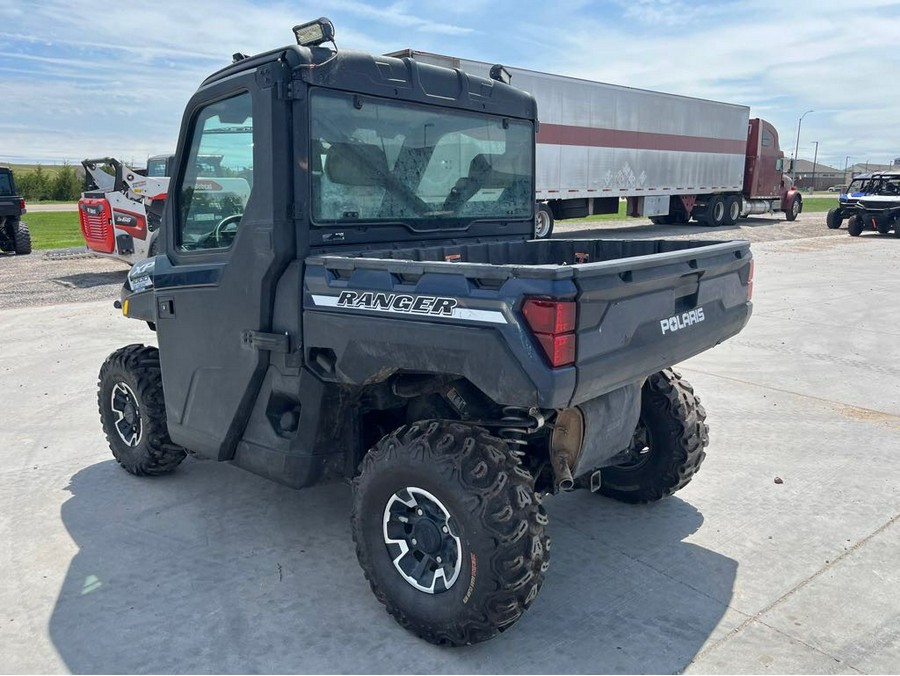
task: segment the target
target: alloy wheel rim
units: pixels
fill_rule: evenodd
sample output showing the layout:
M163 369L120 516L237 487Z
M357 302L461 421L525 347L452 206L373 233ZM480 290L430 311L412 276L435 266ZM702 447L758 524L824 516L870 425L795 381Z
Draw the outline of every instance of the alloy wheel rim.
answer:
M394 567L404 580L413 587L425 593L438 594L449 590L457 580L462 566L462 546L453 517L441 501L430 492L416 487L404 487L393 494L388 500L383 513L383 536L385 545Z
M130 386L123 382L118 382L112 389L110 397L110 407L115 417L113 424L120 439L129 447L136 447L142 439L143 427L141 422L140 409L136 396Z

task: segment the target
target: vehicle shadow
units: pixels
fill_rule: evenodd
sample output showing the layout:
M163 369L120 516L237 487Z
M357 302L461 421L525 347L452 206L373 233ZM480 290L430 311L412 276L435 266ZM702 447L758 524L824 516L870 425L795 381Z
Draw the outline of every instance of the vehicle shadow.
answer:
M119 285L123 284L128 273L127 269L120 270L97 272L81 273L58 277L53 277L49 280L64 287L71 288L84 289L113 284Z
M126 474L111 460L90 466L72 476L61 518L79 550L71 562L50 620L50 637L66 665L73 673L444 673L677 672L684 669L720 623L732 594L737 562L683 540L701 526L702 514L676 496L653 506L629 507L583 491L547 500L553 544L552 563L541 595L519 623L492 641L468 648L446 649L424 643L399 627L375 600L357 564L349 528L350 490L344 483L294 492L225 465L188 459L172 476L141 480Z

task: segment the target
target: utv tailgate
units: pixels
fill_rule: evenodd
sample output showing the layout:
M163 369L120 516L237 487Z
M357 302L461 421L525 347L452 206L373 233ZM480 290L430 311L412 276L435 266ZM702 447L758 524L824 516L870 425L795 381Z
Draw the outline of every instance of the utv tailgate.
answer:
M331 342L345 377L352 381L377 378L360 354L379 364L390 355L399 368L417 369L419 364L401 362L410 354L427 354L436 371L463 374L498 402L556 408L574 405L621 387L697 354L738 333L749 319L751 258L748 241L713 242L656 240L534 240L452 245L320 255L307 258L304 283L310 310L304 322L308 347ZM577 306L575 365L552 369L521 311L525 298L576 300ZM341 308L342 300L401 291L406 294L448 294L456 306L453 316L412 316L403 313L375 312L356 301ZM497 323L473 317L498 317ZM409 321L417 322L413 333Z
M602 242L605 255L612 255L619 244L622 256L617 259L574 266L575 283L578 290L577 351L577 382L572 404L588 400L634 380L636 376L643 377L691 357L738 333L746 324L751 313L750 292L751 256L748 242L738 241L665 251L667 247L660 241L659 253L628 257L639 242Z

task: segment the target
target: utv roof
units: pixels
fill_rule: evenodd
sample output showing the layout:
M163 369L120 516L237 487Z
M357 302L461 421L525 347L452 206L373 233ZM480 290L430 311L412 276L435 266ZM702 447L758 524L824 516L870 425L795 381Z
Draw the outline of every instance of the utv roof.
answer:
M535 100L527 93L504 83L468 74L458 69L450 69L419 62L414 59L372 55L354 50L333 50L321 47L309 47L290 45L252 56L235 55L235 62L211 75L202 83L201 88L213 85L237 74L258 68L273 61L286 64L291 71L291 80L301 80L311 85L396 99L408 100L537 120L537 110Z

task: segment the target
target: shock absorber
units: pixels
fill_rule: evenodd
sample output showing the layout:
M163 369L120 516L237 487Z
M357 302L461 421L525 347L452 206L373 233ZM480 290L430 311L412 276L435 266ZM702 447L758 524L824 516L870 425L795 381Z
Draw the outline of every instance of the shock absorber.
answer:
M506 406L502 408L501 426L496 433L507 442L511 452L520 457L525 455L524 447L528 444L526 437L540 429L544 424L544 417L538 410L512 406Z

